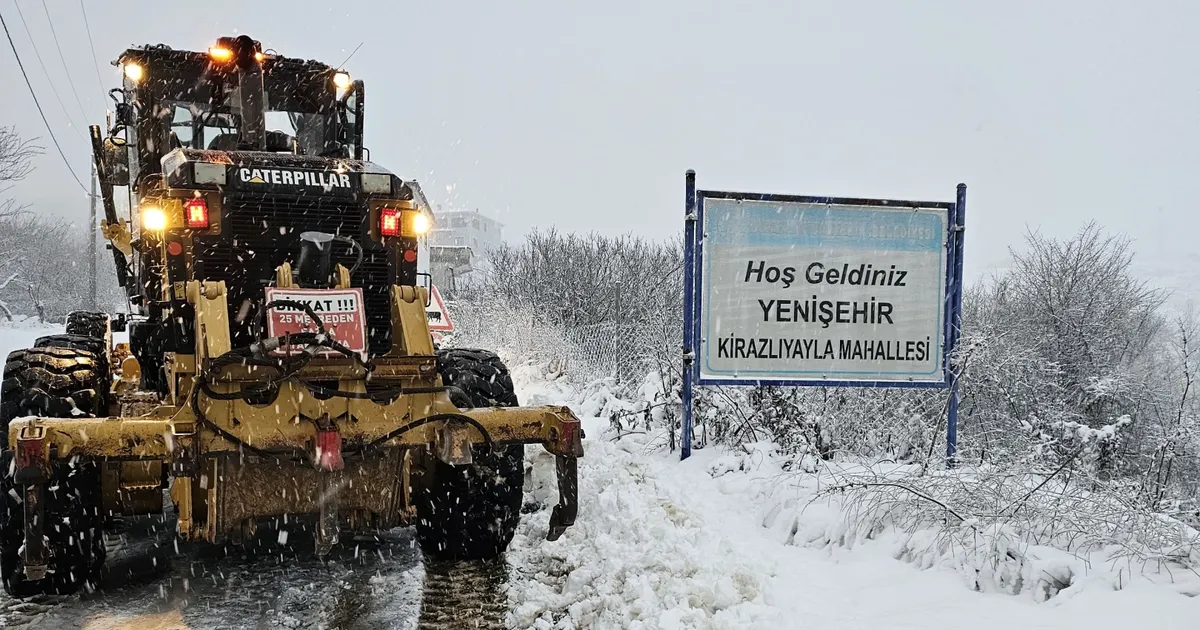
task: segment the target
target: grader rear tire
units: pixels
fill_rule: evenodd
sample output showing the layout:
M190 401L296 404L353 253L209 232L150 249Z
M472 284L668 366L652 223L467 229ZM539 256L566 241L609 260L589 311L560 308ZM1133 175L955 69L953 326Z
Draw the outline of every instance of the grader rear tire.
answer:
M489 454L483 446L474 448L472 465L451 466L426 453L414 471L414 498L417 509L417 537L425 556L441 560L471 560L490 559L501 555L512 540L519 522L524 482L524 445L500 446ZM469 400L471 406L516 406L518 402L506 367L494 353L480 350L445 349L438 351L438 363L444 384L456 386Z
M94 356L97 373L101 386L97 391L102 400L101 405L103 406L107 400L108 388L110 381L110 369L107 337L98 337L81 334L65 333L67 334L56 334L39 337L34 344L34 349L47 348L66 348L90 352Z
M55 334L40 337L35 340L34 347L39 348L55 347L60 348L69 348L91 352L98 358L105 355L105 339L76 334Z

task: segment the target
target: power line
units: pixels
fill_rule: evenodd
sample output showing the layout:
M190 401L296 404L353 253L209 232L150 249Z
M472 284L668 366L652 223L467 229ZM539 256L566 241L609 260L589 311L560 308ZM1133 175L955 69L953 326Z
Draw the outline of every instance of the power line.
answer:
M83 139L82 132L67 110L46 68L38 50L34 39L21 10L18 3L14 0L13 2L36 57L43 72L59 105L73 130Z
M84 1L80 0L80 7L83 17L89 43L89 47L92 54L97 77L101 90L102 95L108 94L106 93L104 81L101 75L100 65L96 56L96 50L93 42L89 24L84 5Z
M9 43L36 107L57 150L72 177L84 192L88 194L88 189L82 183L71 167L46 117L23 65L10 33L7 23L4 19L2 14L0 14L0 25L2 25Z
M349 59L353 57L365 42L360 42L346 59L341 62L337 67L338 69L342 69L349 60Z
M87 122L87 114L75 87L59 43L50 13L45 0L42 0L43 7L48 21L54 42L70 87L79 108L84 121Z

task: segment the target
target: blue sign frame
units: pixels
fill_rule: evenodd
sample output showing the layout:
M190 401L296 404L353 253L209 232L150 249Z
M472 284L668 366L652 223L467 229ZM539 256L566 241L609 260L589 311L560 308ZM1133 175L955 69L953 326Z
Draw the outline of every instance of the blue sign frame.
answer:
M958 184L955 202L942 202L772 194L706 190L696 190L695 171L689 170L686 175L685 207L683 349L683 393L684 414L681 441L681 459L690 456L692 439L694 386L793 386L917 388L950 388L947 434L947 458L951 463L956 453L958 400L957 393L957 378L950 361L961 334L961 314L966 184ZM794 380L701 378L699 372L702 296L701 287L704 256L704 203L707 199L864 206L868 207L938 209L947 212L947 225L943 330L943 379L939 381L872 381L813 379Z

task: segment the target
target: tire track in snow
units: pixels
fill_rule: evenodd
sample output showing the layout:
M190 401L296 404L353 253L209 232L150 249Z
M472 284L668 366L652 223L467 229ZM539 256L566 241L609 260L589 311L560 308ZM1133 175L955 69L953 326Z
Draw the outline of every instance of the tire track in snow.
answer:
M423 599L418 626L419 630L501 630L505 628L504 620L509 608L503 588L508 578L507 562L503 558L489 562L427 562Z
M377 542L368 537L336 547L328 564L316 560L306 545L283 551L269 544L263 550L235 551L202 544L184 545L175 553L171 522L111 536L108 542L108 558L96 591L68 596L40 596L17 601L0 594L0 627L168 630L200 628L329 628L361 630L501 630L509 608L504 589L510 570L504 558L489 562L423 562L410 530L395 530Z

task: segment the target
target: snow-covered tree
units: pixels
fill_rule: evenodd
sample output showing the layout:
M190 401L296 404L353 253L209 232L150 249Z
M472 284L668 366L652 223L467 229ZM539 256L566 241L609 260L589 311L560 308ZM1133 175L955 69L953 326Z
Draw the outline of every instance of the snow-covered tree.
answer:
M0 317L11 320L15 314L32 315L46 321L61 321L67 312L82 308L88 288L86 238L91 235L88 226L78 226L39 213L8 195L13 185L32 173L32 158L42 150L8 128L0 128ZM98 286L102 305L115 305L122 301L112 267L99 260Z

